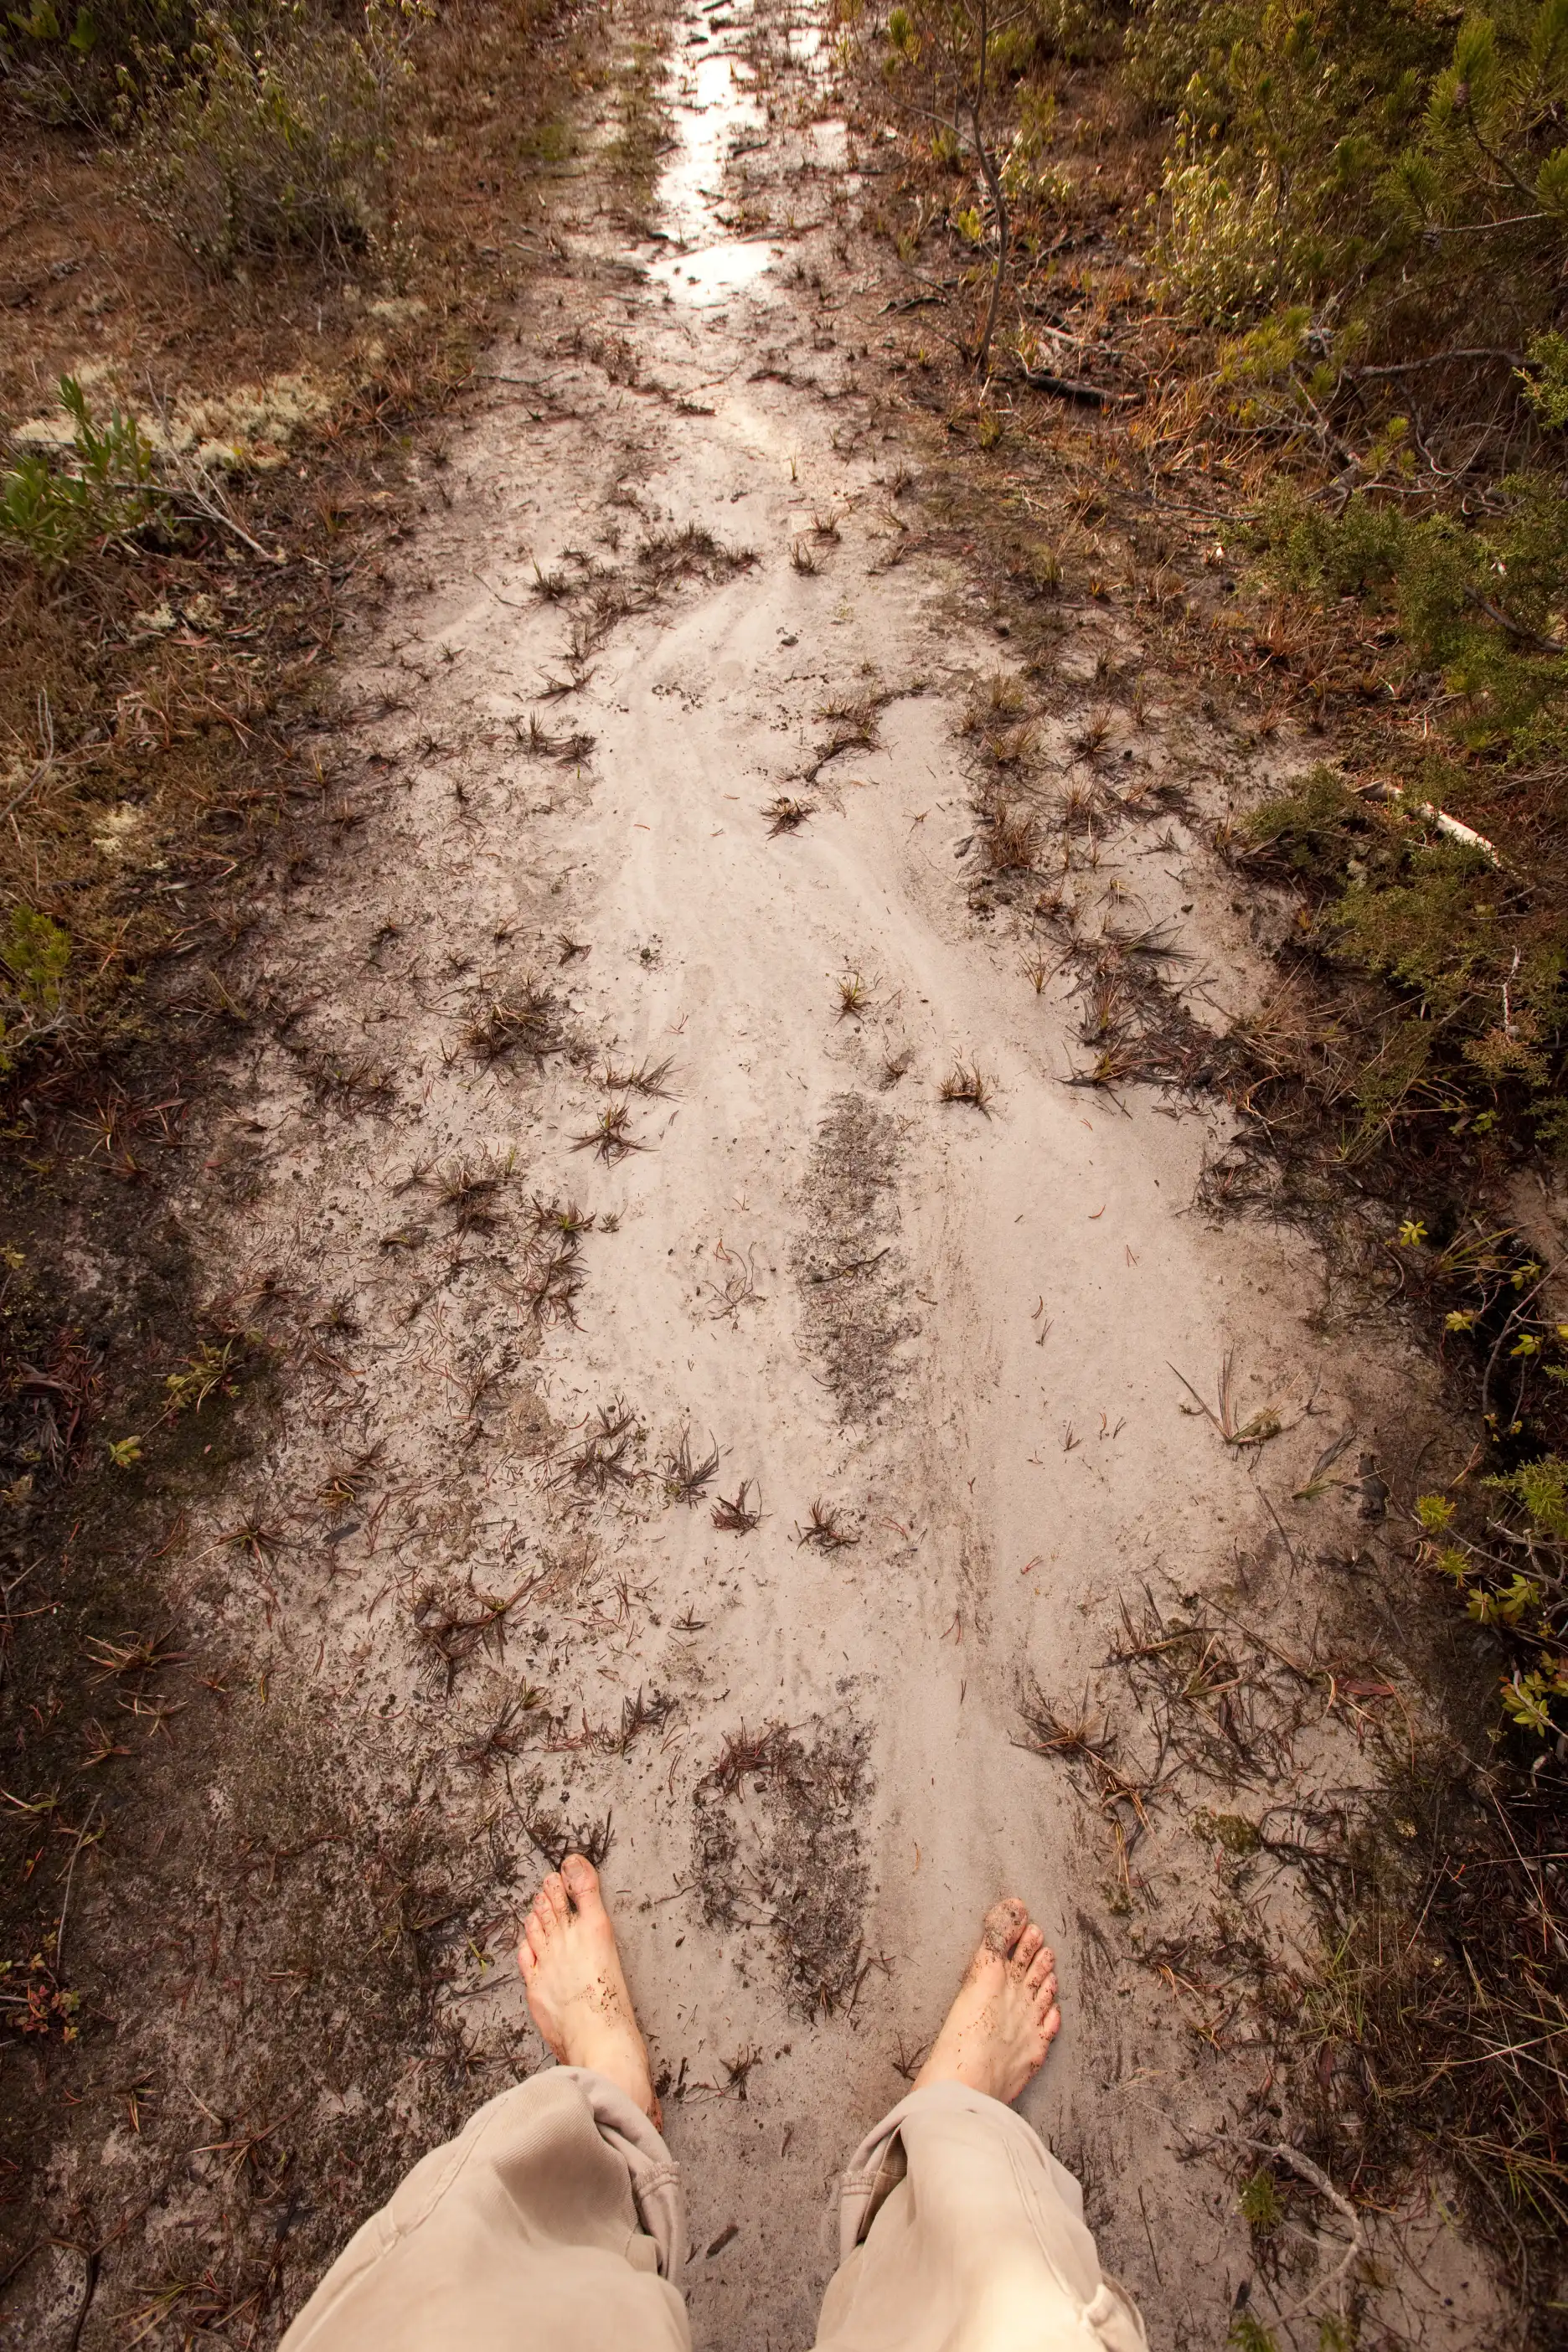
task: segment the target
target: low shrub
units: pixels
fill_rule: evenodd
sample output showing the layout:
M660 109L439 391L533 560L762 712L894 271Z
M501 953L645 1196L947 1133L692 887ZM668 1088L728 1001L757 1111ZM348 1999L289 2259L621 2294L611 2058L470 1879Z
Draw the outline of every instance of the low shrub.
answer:
M0 87L14 108L46 121L105 127L129 90L142 90L184 59L197 36L201 11L197 0L31 0L31 5L10 7L0 21Z
M264 32L247 38L224 13L206 13L178 80L152 93L140 112L129 159L132 187L142 208L205 268L224 272L250 258L299 250L345 264L390 228L390 108L411 33L426 12L421 0L368 0L353 23L340 24L308 0L294 0L271 13Z

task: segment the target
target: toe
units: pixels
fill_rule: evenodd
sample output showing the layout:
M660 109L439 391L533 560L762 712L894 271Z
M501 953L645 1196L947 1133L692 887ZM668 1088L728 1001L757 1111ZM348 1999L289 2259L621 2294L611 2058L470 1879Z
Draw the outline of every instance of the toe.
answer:
M561 1877L577 1912L588 1919L602 1915L603 1907L598 1874L593 1864L582 1854L570 1854L563 1862Z
M1042 1945L1031 1957L1026 1977L1027 1989L1032 1992L1038 1992L1048 1979L1054 1980L1054 1955L1050 1948Z
M1027 1906L1017 1897L1006 1897L991 1906L985 1916L982 1940L985 1949L1005 1957L1010 1953L1028 1922Z
M1044 1937L1037 1926L1031 1922L1024 1930L1012 1953L1010 1966L1020 1975L1027 1974L1041 1949Z
M552 1872L542 1883L535 1900L536 1908L546 1909L556 1922L566 1920L570 1914L570 1905L565 1887L560 1875Z
M1041 2031L1044 2042L1048 2046L1060 2030L1061 2019L1059 2008L1053 2005L1041 2022Z
M519 1944L517 1956L520 1971L526 1985L531 1981L537 1969L538 1962L530 1944L526 1924Z
M542 1960L551 1934L551 1923L536 1910L530 1913L524 1926L524 1941L533 1961L536 1966Z

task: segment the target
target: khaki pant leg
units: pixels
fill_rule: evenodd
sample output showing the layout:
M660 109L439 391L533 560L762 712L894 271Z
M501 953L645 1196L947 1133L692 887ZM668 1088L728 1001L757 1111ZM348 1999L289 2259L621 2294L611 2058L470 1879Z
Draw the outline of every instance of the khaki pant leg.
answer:
M458 2138L421 2159L384 2207L351 2241L285 2335L281 2352L690 2352L690 2336L678 2280L687 2230L678 2170L653 2125L615 2084L589 2071L560 2067L535 2076L482 2106Z
M1091 2234L1083 2221L1081 2189L1024 2120L1003 2104L957 2084L938 2084L912 2094L864 2141L840 2187L840 2267L826 2289L816 2352L1147 2352L1142 2316L1122 2289L1101 2272Z

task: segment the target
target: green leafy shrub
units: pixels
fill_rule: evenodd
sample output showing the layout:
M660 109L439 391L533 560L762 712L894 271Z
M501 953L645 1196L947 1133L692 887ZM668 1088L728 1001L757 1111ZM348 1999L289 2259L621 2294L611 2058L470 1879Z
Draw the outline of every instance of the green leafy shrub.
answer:
M1568 499L1554 481L1537 474L1507 478L1498 488L1493 511L1470 526L1446 513L1413 517L1371 496L1357 495L1336 518L1288 495L1275 502L1261 529L1273 570L1283 585L1323 593L1367 596L1394 611L1417 668L1440 671L1449 692L1461 699L1458 731L1471 750L1503 749L1516 761L1562 751L1568 680L1563 614L1568 603Z
M1254 814L1249 830L1259 849L1301 880L1320 901L1315 935L1329 955L1384 975L1405 1001L1367 1043L1352 1094L1361 1115L1351 1148L1363 1150L1397 1121L1444 1116L1451 1125L1510 1112L1542 1140L1554 1142L1561 1125L1568 1034L1568 916L1536 903L1480 849L1440 834L1417 798L1378 800L1357 791L1336 771L1320 767ZM1436 797L1443 789L1436 770L1427 780Z
M10 6L0 22L0 81L11 104L47 121L103 126L110 121L127 88L141 89L185 56L196 36L200 10L196 0L29 0L29 5Z
M1552 330L1568 236L1568 0L1499 0L1491 13L1471 12L1460 25L1415 1L1325 0L1300 8L1271 0L1151 0L1129 30L1129 71L1148 98L1178 115L1178 136L1165 180L1167 267L1194 310L1220 321L1287 294L1331 299L1335 340L1345 358L1370 345L1402 350L1447 337L1471 346L1491 341L1520 352L1521 331ZM1247 285L1241 268L1240 229L1248 219L1267 239L1269 259Z
M1251 159L1236 151L1217 151L1200 142L1185 125L1163 172L1160 231L1154 249L1169 278L1194 308L1210 320L1231 320L1246 316L1290 291L1297 275L1279 168L1266 156Z
M70 428L69 441L54 450L28 449L0 478L0 541L48 570L68 562L90 545L136 527L146 519L151 496L152 452L132 417L115 404L102 425L94 424L83 387L68 375L60 380L58 396Z
M367 0L352 30L302 0L272 10L265 30L247 38L218 11L205 13L182 79L145 104L131 157L132 184L143 209L203 266L222 272L247 259L297 249L343 261L362 251L387 225L391 95L406 64L406 39L425 11L419 0Z

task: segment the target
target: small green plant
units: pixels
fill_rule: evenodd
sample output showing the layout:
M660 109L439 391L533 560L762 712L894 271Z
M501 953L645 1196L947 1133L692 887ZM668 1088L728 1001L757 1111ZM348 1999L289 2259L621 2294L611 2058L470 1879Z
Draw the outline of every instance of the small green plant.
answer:
M143 1455L141 1436L132 1434L117 1441L107 1441L107 1450L110 1463L117 1469L128 1469L138 1464Z
M24 450L15 467L0 476L0 543L7 543L48 571L68 563L89 546L136 529L146 519L152 501L153 452L132 415L115 404L102 425L94 425L84 389L68 374L58 381L58 400L71 425L71 442L56 460L40 449Z
M0 1073L9 1072L26 1049L66 1029L70 1018L66 1001L66 980L73 946L68 931L47 916L24 905L13 908L0 947L7 986L0 995Z
M1247 2308L1232 2314L1226 2342L1232 2352L1279 2352L1278 2341L1272 2332Z
M231 1397L237 1393L235 1360L237 1342L232 1338L220 1347L205 1341L180 1370L166 1376L164 1384L170 1412L175 1415L187 1411L198 1413L213 1395Z
M1458 1511L1450 1498L1434 1494L1418 1497L1415 1514L1424 1531L1423 1557L1429 1567L1451 1579L1464 1595L1468 1615L1495 1631L1511 1654L1501 1691L1504 1710L1516 1728L1542 1741L1556 1738L1568 1719L1568 1459L1551 1452L1483 1482L1504 1504L1489 1512L1481 1534L1468 1537L1458 1528Z
M1268 2237L1277 2231L1284 2217L1284 2208L1274 2176L1266 2168L1260 2168L1245 2182L1239 2196L1240 2210L1249 2228L1257 2236Z

